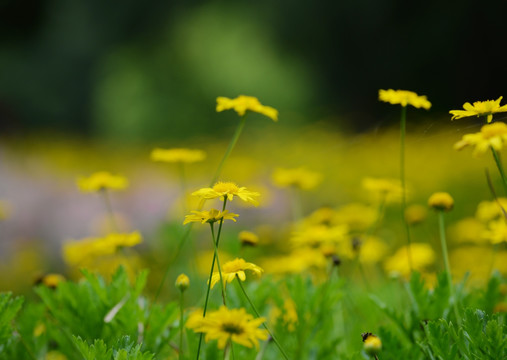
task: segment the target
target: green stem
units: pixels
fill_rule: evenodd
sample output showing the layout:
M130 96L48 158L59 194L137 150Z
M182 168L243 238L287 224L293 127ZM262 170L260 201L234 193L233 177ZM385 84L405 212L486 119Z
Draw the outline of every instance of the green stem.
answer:
M402 207L401 212L402 222L404 223L405 227L407 242L407 250L409 266L411 273L413 270L413 266L411 250L411 246L410 229L408 224L405 219L406 199L405 167L405 146L406 124L406 106L402 106L400 125L400 181L402 189Z
M502 163L500 158L500 154L492 147L491 146L492 153L496 164L502 179L505 194L507 195L507 178L504 171Z
M182 289L180 292L180 320L179 327L180 333L179 352L179 360L183 359L183 335L184 337L183 328L184 306L184 298L183 294L184 292Z
M116 222L114 214L109 195L108 190L104 188L101 190L102 196L103 196L107 211L109 215L112 227L113 227L113 231L118 233L119 229Z
M438 211L439 229L443 257L444 261L445 269L449 286L449 290L450 298L454 310L458 325L461 325L461 318L457 306L457 300L455 297L454 291L448 254L447 247L445 229L444 217L444 213L441 209Z
M219 274L220 280L221 290L223 302L224 305L227 306L226 301L225 288L225 284L223 280L223 277L219 260L218 251L218 238L216 241L215 238L214 228L213 224L210 224L212 235L214 247L214 259L216 259ZM220 222L220 226L222 224L223 220L223 218Z
M247 294L238 276L236 274L237 282L242 291L257 317L259 318L261 317L255 306ZM270 330L266 324L267 323L263 322L263 326L268 332L282 354L285 359L288 360L288 358L285 352L279 343L274 335Z
M249 112L245 112L245 113L241 118L236 129L234 134L222 159L210 183L210 187L214 185L218 179L221 173L224 164L230 155L236 144L243 129L246 122L246 116Z

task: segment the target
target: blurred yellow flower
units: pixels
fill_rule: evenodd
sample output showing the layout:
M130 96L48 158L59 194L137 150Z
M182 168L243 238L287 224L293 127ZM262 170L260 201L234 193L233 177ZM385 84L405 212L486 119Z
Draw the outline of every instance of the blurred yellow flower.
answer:
M416 93L411 91L401 90L395 90L391 89L385 90L381 89L379 92L379 100L385 102L392 104L399 104L403 106L411 105L417 108L423 108L427 110L431 108L431 103L428 101L426 96L420 96Z
M83 192L94 192L106 189L118 190L122 190L128 188L128 180L124 176L118 175L112 175L111 173L104 171L100 171L102 172L97 172L86 178L82 177L77 179L77 184L79 189Z
M500 151L507 140L507 125L502 122L495 122L493 123L482 126L481 131L477 133L464 135L462 139L454 144L454 149L460 150L468 146L474 146L473 156L478 156L483 154L491 148Z
M485 224L475 218L471 217L467 217L450 226L449 231L450 239L457 243L475 243L480 244L488 241L483 237L483 233L486 229Z
M63 247L63 256L65 261L70 265L74 265L78 266L84 264L88 261L92 260L97 257L114 254L119 248L128 247L132 247L142 242L142 235L137 231L130 233L112 233L102 238L86 238L79 241L74 241L66 242Z
M308 170L303 167L289 169L277 168L273 173L272 177L273 181L277 186L282 187L295 187L304 190L310 190L316 187L321 181L322 175L319 173Z
M428 206L437 210L446 211L451 211L454 205L454 200L450 194L446 192L437 192L432 194L428 200Z
M170 162L174 163L178 162L185 163L192 163L202 161L206 158L206 154L203 150L198 150L182 148L176 148L168 149L156 148L152 150L150 157L152 161L166 162Z
M489 241L493 244L498 244L503 242L507 242L507 227L506 218L502 219L494 220L488 223L488 228L482 232L482 237Z
M494 201L484 201L480 202L475 213L475 217L479 220L483 222L488 222L488 221L500 218L505 218L505 214L504 211L507 211L507 198L501 197Z
M373 264L378 262L384 258L388 251L388 247L383 241L378 238L373 236L369 236L359 247L359 262L366 264Z
M64 281L65 281L65 277L60 274L55 273L51 273L42 277L41 282L45 285L51 288L55 288L59 285L58 284Z
M252 246L256 246L257 245L259 241L259 237L254 233L249 231L241 231L238 235L238 237L242 245Z
M290 332L294 331L296 326L298 322L298 317L296 309L296 305L294 301L289 297L284 298L283 311L283 322L287 327Z
M292 273L297 274L308 270L312 268L323 269L328 265L328 261L322 252L317 249L307 248L297 248L289 254L261 259L261 264L267 273L278 274L288 274Z
M233 109L241 116L244 116L247 110L259 113L264 115L270 118L274 121L278 121L278 111L270 106L266 106L262 105L256 97L240 95L236 98L232 99L225 97L217 97L217 102L216 111L219 112L226 110Z
M429 244L423 243L412 243L410 246L410 252L413 270L422 272L429 266L435 262L435 252ZM384 267L387 273L391 275L400 275L407 278L411 272L409 260L408 246L404 246L397 250L395 254L388 258L384 263Z
M372 356L378 354L382 348L382 343L379 337L376 336L371 333L364 333L362 334L363 342L363 348L368 355Z
M240 216L237 214L228 212L227 210L221 211L216 209L212 209L208 211L191 211L193 214L185 216L185 221L184 219L183 226L191 222L200 222L201 224L217 222L223 220L232 220L236 222L235 216L236 217Z
M336 243L344 241L348 239L349 227L345 224L337 225L330 227L322 225L317 225L305 227L302 229L293 233L290 239L290 243L295 247L304 247L306 246L315 248L324 243Z
M507 251L501 250L494 252L490 245L485 247L481 246L465 246L455 249L450 252L450 261L453 272L454 279L462 280L463 276L468 273L469 277L467 280L467 284L477 286L485 284L490 278L492 270L498 270L504 277L507 273Z
M414 225L418 224L422 222L426 219L427 213L427 209L424 205L414 204L409 206L405 209L405 214L404 212L405 219L409 225Z
M500 106L500 103L503 97L501 96L496 100L478 101L473 103L473 105L467 102L463 106L464 110L452 110L448 112L452 115L451 120L458 119L466 117L475 116L479 117L482 116L487 116L487 123L492 122L493 114L501 112L507 112L507 105Z
M374 178L367 177L362 180L362 187L378 198L377 201L399 201L401 198L403 190L400 184L400 181L396 179Z
M211 188L202 188L192 193L193 197L194 195L203 199L210 199L221 198L223 201L226 196L229 201L233 200L234 196L238 196L242 200L246 202L250 203L256 206L259 204L255 197L259 197L260 193L249 191L244 187L238 187L235 183L231 182L218 182Z
M360 203L351 203L340 207L336 212L335 222L340 223L344 223L348 225L351 230L360 231L365 230L373 224L376 220L378 216L376 209L370 206Z
M227 262L221 266L222 277L224 281L224 287L226 283L230 283L237 277L242 281L246 280L245 270L249 270L260 276L264 270L258 266L252 263L247 262L243 259L239 258L234 259L234 260ZM213 288L216 283L220 281L220 272L214 272L211 279L211 288Z
M213 340L218 340L218 349L224 349L229 342L232 341L244 346L250 348L254 345L259 349L259 340L266 340L268 337L268 332L263 329L259 329L260 325L265 322L265 318L255 318L246 312L244 308L236 309L229 309L222 305L217 311L210 312L206 317L192 323L194 331L204 333L206 342ZM187 327L189 326L187 321Z
M190 281L187 275L183 273L176 278L175 285L180 291L185 291L189 286L190 285Z

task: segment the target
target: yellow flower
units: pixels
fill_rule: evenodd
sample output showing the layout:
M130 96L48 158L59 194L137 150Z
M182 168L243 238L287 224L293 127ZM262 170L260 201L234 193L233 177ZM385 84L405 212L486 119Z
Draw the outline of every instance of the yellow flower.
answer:
M488 225L488 229L483 232L482 235L483 238L489 240L493 244L498 244L503 242L507 242L507 224L505 219L498 219L500 220L491 221Z
M382 346L382 342L381 342L380 338L379 338L371 333L364 333L362 334L363 342L363 348L367 354L372 356L377 354L381 350Z
M180 291L184 291L189 287L190 281L187 275L183 273L176 278L175 285Z
M235 217L237 217L240 215L234 213L230 213L226 210L222 211L216 209L212 209L208 211L190 211L194 214L186 215L183 224L184 225L191 222L201 222L201 224L210 223L226 220L233 220L235 223L236 221Z
M490 279L492 270L498 270L504 277L507 273L507 251L500 248L494 251L490 244L489 246L465 246L455 249L450 252L450 262L454 277L461 280L465 274L468 274L467 280L467 284L471 286L483 286Z
M233 109L241 116L244 116L247 110L259 113L264 115L270 118L274 121L278 121L278 111L270 106L265 106L261 104L257 98L250 96L241 95L236 98L232 99L225 97L217 97L217 102L216 111L219 112L226 110Z
M222 273L222 277L224 281L224 287L227 283L231 283L235 279L237 275L242 282L246 280L245 270L249 270L260 276L264 270L258 266L252 263L247 262L243 259L239 258L234 259L234 260L227 262L221 266ZM212 276L211 283L211 288L213 288L216 283L220 281L220 276L219 272L214 272Z
M433 264L435 260L435 252L429 244L423 243L412 243L410 246L410 253L412 262L413 270L421 272L427 267ZM387 273L391 275L400 275L407 277L410 275L411 271L409 260L408 246L403 246L392 256L385 261L384 266Z
M163 149L159 148L155 148L151 153L150 157L152 161L168 162L172 162L191 163L202 161L206 158L206 153L201 150L197 150L182 148Z
M373 224L377 219L378 215L376 209L370 206L364 204L358 203L351 203L345 205L341 207L337 210L336 215L335 221L339 223L344 223L348 224L351 230L365 230Z
M479 117L482 116L487 116L487 123L491 123L494 113L507 112L507 105L500 106L500 102L503 97L501 96L496 100L478 101L473 103L473 105L467 102L463 106L464 110L452 110L448 112L452 115L451 120L458 119L466 117L475 116Z
M359 251L359 262L367 264L373 264L378 262L383 259L386 254L388 250L388 246L384 242L378 238L373 236L369 236L360 246Z
M417 204L413 204L413 205L408 206L405 210L404 216L406 221L409 225L414 225L418 224L422 222L426 219L427 213L427 209L425 206Z
M291 252L290 254L262 259L262 266L269 273L276 274L301 273L312 268L323 269L328 265L328 261L321 250L310 248L298 248Z
M251 246L255 246L257 245L259 240L258 236L254 233L249 231L241 231L238 235L238 237L242 245Z
M362 187L378 197L378 201L400 201L402 193L403 190L400 184L400 181L396 179L374 178L368 178L370 177L362 179Z
M454 224L450 226L449 230L450 238L454 241L458 243L476 243L481 244L487 242L482 235L486 229L485 224L475 218L471 217L467 217Z
M379 92L379 100L385 102L393 104L399 104L403 106L411 105L417 108L423 108L427 110L431 108L431 103L428 101L426 96L420 96L416 93L411 91L401 90L395 90L391 89L385 90L381 89Z
M428 202L428 206L437 210L448 211L452 210L452 209L454 205L454 201L451 195L445 192L437 192L433 194L429 198Z
M315 248L325 243L338 243L348 239L349 227L345 224L329 227L321 225L308 226L299 231L294 232L290 239L291 244L296 247L307 246Z
M64 260L71 265L82 265L88 261L92 260L97 257L114 254L119 248L126 247L131 247L139 244L142 240L141 234L137 231L129 234L125 233L112 233L103 238L86 238L79 241L73 241L65 243L63 247L63 252Z
M259 193L246 190L246 187L238 187L235 183L231 182L218 182L211 188L202 188L195 192L191 195L197 196L203 199L210 199L221 198L223 201L226 196L229 201L233 200L234 196L238 196L243 201L251 203L256 206L258 205L258 201L254 198L260 196Z
M78 178L77 183L79 189L83 192L94 192L106 189L118 190L122 190L128 188L128 181L125 177L118 175L113 175L108 172L102 171L94 173L89 177L85 178Z
M41 281L43 284L51 288L56 288L60 282L66 281L65 280L65 279L62 275L54 273L51 273L44 276L43 277Z
M496 122L491 124L487 124L482 127L480 132L472 134L467 134L463 136L462 140L454 144L454 149L460 150L468 146L475 146L473 153L473 156L478 156L483 154L491 148L500 151L507 140L507 125L502 122Z
M244 308L236 309L229 309L222 305L219 310L211 312L204 318L195 324L194 331L204 333L206 342L213 340L218 340L218 349L224 349L230 340L244 346L250 348L254 345L259 349L259 340L266 340L268 337L268 331L258 328L265 320L265 318L255 318L246 312Z
M501 197L494 201L484 201L480 202L477 208L475 216L477 219L483 222L488 222L488 221L500 218L500 217L505 218L504 211L507 211L507 198Z
M320 182L322 177L319 173L307 170L303 166L298 168L288 169L278 168L275 170L272 176L273 181L277 186L282 187L295 187L304 190L310 190L316 187Z

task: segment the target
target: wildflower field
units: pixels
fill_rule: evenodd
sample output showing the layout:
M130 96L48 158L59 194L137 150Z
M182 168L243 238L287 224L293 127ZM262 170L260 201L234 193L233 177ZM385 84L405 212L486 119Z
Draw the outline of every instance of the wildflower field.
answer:
M138 359L507 359L506 317L507 309L507 180L501 156L507 137L507 126L503 121L507 108L499 99L464 103L463 108L432 119L430 98L409 91L388 89L372 95L371 101L381 101L400 122L398 127L384 127L352 136L324 123L288 127L287 116L258 96L218 97L215 102L217 121L230 121L231 127L218 138L203 136L172 143L133 145L54 138L0 140L0 190L0 359L89 360ZM422 114L430 120L422 124L410 120Z

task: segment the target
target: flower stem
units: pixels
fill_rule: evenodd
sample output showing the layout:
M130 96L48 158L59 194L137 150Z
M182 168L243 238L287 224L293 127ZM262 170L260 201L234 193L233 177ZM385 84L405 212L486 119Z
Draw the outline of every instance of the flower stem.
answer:
M244 288L237 274L236 275L237 281L242 291L257 317L260 317L260 315L252 301L251 301ZM282 354L285 359L288 360L288 358L285 352L279 343L274 335L270 330L266 324L267 323L263 322L263 326L268 332Z
M496 150L492 147L491 146L492 153L496 164L500 174L501 175L505 193L507 196L507 178L504 171L502 163L500 158L500 154L498 154Z
M445 229L444 216L444 212L441 210L438 211L439 230L443 256L444 260L445 269L449 286L450 301L453 306L458 325L461 325L461 318L457 306L457 300L455 296L454 291L448 254L447 247Z
M411 251L411 246L410 229L408 224L405 219L406 199L405 167L405 145L406 123L406 106L402 106L400 124L400 181L402 189L402 205L401 212L402 222L404 223L405 227L407 242L408 247L407 248L408 259L410 271L412 272L413 268L412 256Z
M226 307L225 283L224 285L223 277L219 260L218 251L218 238L215 242L215 237L214 228L213 224L210 224L212 235L214 247L214 259L216 259L219 274L220 280L223 303ZM223 218L220 222L220 226L222 224L223 220Z
M245 112L245 113L241 118L236 129L234 134L222 159L210 183L210 187L214 185L218 179L222 170L224 164L230 155L230 154L234 148L236 143L238 140L241 133L246 122L246 116L249 112Z
M184 306L184 297L183 295L184 291L180 291L180 318L179 327L180 333L179 352L179 360L183 359L183 335L184 337L183 328Z

